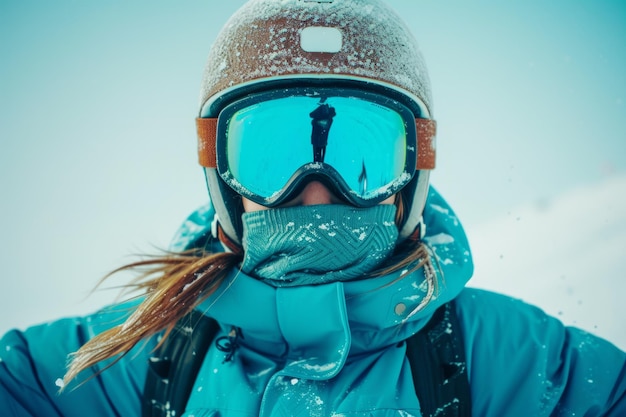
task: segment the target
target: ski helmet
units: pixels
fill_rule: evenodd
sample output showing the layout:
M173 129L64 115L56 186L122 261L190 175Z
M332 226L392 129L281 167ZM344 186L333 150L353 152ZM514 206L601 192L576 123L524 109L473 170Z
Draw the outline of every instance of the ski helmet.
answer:
M406 105L417 118L432 119L430 84L424 60L410 31L397 14L380 0L251 0L240 8L223 27L211 49L202 79L200 118L215 118L225 106L250 94L294 86L324 86L356 88L385 95ZM243 208L240 196L223 181L214 167L205 167L208 188L220 228L229 240L237 246L241 245ZM419 231L429 184L429 170L419 170L408 185L401 190L405 214L398 239L403 240Z

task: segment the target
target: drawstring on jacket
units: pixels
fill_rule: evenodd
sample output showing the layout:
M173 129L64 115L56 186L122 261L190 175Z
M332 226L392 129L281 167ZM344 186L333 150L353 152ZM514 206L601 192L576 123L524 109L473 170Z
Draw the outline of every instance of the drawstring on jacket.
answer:
M236 350L239 346L238 341L240 338L243 339L243 335L241 329L238 327L233 326L230 331L228 335L217 338L215 343L218 350L225 353L224 359L222 363L230 362L234 356Z

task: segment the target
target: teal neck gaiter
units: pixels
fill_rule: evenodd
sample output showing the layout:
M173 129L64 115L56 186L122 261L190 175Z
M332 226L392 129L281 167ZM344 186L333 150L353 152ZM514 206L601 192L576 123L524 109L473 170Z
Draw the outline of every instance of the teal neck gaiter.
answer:
M329 205L300 206L257 211L243 214L243 237L244 259L242 265L243 272L276 287L319 284L360 278L377 268L393 251L398 235L395 219L396 208L393 204L376 206L369 208L359 208L335 204Z

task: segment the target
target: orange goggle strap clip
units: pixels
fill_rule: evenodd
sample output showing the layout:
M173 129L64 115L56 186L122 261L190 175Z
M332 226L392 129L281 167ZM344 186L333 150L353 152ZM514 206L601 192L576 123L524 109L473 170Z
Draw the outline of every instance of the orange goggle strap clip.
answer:
M436 121L427 119L415 118L418 142L416 170L431 170L435 168L436 151L435 147L436 137ZM216 148L217 126L218 118L196 118L196 122L198 139L198 152L200 165L209 168L217 168Z

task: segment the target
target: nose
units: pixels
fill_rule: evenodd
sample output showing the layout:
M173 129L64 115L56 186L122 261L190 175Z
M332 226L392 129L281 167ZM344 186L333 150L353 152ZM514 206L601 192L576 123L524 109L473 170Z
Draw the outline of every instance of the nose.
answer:
M305 206L308 205L314 205L331 204L336 203L338 199L333 195L327 187L318 181L310 181L304 188L297 199L301 205Z
M329 191L330 190L319 181L310 181L295 198L280 206L282 207L329 204L336 204L342 201ZM262 210L266 210L269 208L242 197L242 201L245 212L252 212Z

